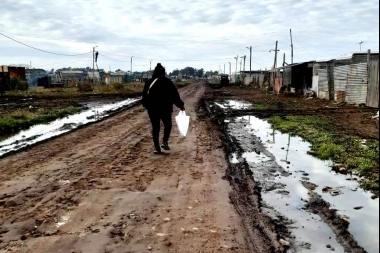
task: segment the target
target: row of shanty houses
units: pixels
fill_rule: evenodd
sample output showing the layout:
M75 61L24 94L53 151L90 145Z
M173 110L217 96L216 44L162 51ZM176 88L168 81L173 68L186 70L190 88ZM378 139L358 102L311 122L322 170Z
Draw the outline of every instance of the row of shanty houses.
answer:
M313 90L318 98L337 101L338 102L346 102L352 104L363 105L379 108L379 53L367 53L354 53L351 57L342 59L336 59L325 61L312 61L292 64L281 67L277 69L269 80L273 83L274 92L279 92L282 85L288 85L290 92L305 93L307 89Z
M60 71L57 73L48 72L42 69L28 69L23 67L8 66L4 65L0 67L0 85L3 90L9 90L12 77L25 82L27 82L29 88L40 86L44 86L45 88L56 87L70 87L75 86L84 82L88 82L96 84L126 83L131 79L130 74L126 72L104 73L104 71L93 71L71 70Z

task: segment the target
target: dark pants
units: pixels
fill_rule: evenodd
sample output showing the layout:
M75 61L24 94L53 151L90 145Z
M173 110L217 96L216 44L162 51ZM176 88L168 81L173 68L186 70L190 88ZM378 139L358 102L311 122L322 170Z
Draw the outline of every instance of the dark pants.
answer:
M172 113L170 112L164 112L148 111L148 114L151 122L152 128L153 141L155 149L160 149L159 141L160 123L161 119L164 125L164 131L163 142L167 143L169 139L171 131L172 125Z

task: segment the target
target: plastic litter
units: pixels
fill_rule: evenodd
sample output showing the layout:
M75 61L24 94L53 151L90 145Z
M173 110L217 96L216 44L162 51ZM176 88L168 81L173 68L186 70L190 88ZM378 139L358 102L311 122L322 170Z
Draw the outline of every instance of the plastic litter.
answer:
M189 116L186 115L185 111L180 111L178 115L175 118L180 134L182 137L186 137L187 131L188 131L189 123Z

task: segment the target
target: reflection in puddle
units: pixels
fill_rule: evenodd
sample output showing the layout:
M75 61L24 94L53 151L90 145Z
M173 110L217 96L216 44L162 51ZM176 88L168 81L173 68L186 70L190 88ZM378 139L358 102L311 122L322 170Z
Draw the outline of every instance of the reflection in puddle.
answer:
M371 194L360 189L358 182L351 177L334 173L329 166L332 162L319 160L306 153L310 150L310 144L299 138L273 130L270 124L253 116L236 117L228 125L228 132L237 139L241 147L247 151L241 155L250 166L256 181L260 183L263 188L262 196L264 203L263 211L275 217L279 213L295 222L291 226L291 232L296 238L297 252L327 252L326 245L330 245L338 252L344 252L343 248L339 245L331 228L321 220L320 216L304 211L305 202L308 198L308 189L303 185L311 185L315 192L321 195L323 199L331 204L331 208L337 209L339 214L350 220L349 231L363 248L369 252L379 252L379 199L371 200ZM250 151L256 149L257 143L265 148L265 154L259 154ZM256 144L251 141L256 137ZM305 249L306 244L310 249Z
M225 109L229 108L238 110L241 109L248 109L252 108L252 105L250 103L246 103L238 101L232 100L227 100L221 103L215 103L215 104L223 109Z
M59 180L59 184L66 185L70 184L70 180Z
M59 222L56 223L56 227L58 228L64 225L68 222L70 217L69 215L66 215L61 217Z
M89 109L80 113L72 115L62 119L58 119L48 124L44 124L36 125L4 140L0 141L0 157L9 152L18 150L27 146L70 131L84 124L94 122L107 116L112 112L138 101L140 99L127 99L119 102L107 104L87 104Z
M231 155L233 156L230 158L230 163L235 164L239 163L239 161L237 157L237 153L236 155L235 153Z
M242 157L246 159L247 162L260 163L264 163L272 160L272 158L265 155L261 153L259 154L255 152L246 152L242 154Z

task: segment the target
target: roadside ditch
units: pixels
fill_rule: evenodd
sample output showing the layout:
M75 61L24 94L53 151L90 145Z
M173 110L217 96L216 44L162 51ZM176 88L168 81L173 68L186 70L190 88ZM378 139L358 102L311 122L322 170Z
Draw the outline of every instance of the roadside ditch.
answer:
M111 103L97 102L90 102L82 104L83 108L82 112L71 115L64 118L58 119L46 124L41 124L35 125L26 130L21 131L18 133L0 141L0 158L1 158L26 149L38 143L44 142L70 132L74 130L82 128L86 126L103 120L120 112L130 108L140 103L140 98L128 98L121 101Z
M265 117L257 117L250 110L250 104L232 100L217 101L209 100L202 100L200 107L199 117L207 117L211 118L219 130L229 164L225 179L229 181L233 189L230 198L243 220L247 233L251 235L258 231L274 245L274 249L282 248L289 252L378 252L379 242L379 199L373 199L371 193L365 191L360 188L357 177L350 175L342 175L333 171L331 162L318 159L309 154L311 144L298 137L285 134L273 129Z

